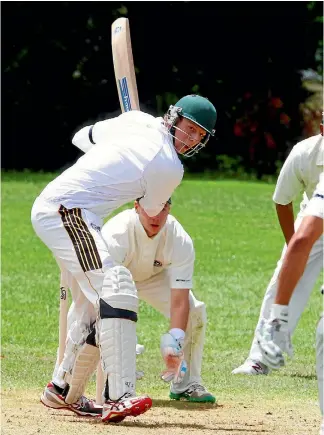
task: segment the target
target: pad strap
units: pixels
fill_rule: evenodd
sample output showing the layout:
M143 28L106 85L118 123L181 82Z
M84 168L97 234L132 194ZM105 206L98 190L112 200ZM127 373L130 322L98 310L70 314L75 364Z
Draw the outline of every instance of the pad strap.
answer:
M113 307L107 303L102 299L100 299L100 317L101 319L110 318L116 318L130 320L134 322L137 322L138 318L136 313L132 311L124 309L116 308Z

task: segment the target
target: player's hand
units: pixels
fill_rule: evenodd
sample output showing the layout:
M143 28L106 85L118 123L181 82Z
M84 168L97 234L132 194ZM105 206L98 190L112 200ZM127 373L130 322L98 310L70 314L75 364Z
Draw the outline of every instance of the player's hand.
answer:
M176 339L169 333L165 333L161 338L161 350L162 356L166 366L166 369L162 372L161 377L162 381L168 382L181 383L186 373L187 369L187 365L184 359L183 347L184 339Z
M284 352L291 358L293 355L293 345L292 347L290 332L288 328L288 306L278 305L274 304L271 309L270 318L267 320L263 319L261 326L257 334L257 340L261 350L265 364L273 369L278 369L285 365Z

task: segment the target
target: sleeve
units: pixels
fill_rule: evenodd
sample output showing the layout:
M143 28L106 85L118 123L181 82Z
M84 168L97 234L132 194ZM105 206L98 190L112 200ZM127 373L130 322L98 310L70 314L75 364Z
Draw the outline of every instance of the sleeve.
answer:
M322 219L324 219L324 174L323 172L320 176L320 180L317 186L313 196L309 202L308 205L305 210L304 215L307 216L313 216L318 217Z
M273 201L278 204L282 205L286 205L290 203L303 191L305 187L303 182L302 173L302 155L297 147L295 146L287 158L280 172L273 197Z
M183 176L183 168L178 167L168 173L167 171L159 173L155 168L154 164L151 168L150 165L145 172L143 178L145 186L144 187L145 195L140 200L140 204L144 209L148 216L152 217L158 215L172 195L177 186L180 184Z
M84 127L75 134L72 140L72 143L82 151L85 153L90 150L95 143L93 140L93 136L92 134L94 125L91 126L88 126Z
M193 286L193 278L195 257L195 253L193 244L192 240L187 233L183 231L183 235L177 236L174 242L173 253L171 264L168 269L168 273L170 281L170 287L177 289L191 289Z
M312 216L324 219L324 195L314 195L316 196L312 197L307 206L304 212L304 216Z
M89 151L94 145L104 140L110 136L113 131L113 127L119 122L118 117L97 122L93 125L84 127L75 134L71 142L82 151L85 153Z
M108 249L108 253L117 264L121 265L125 265L129 249L129 242L127 228L124 232L123 228L116 228L117 221L113 218L104 225L101 232Z

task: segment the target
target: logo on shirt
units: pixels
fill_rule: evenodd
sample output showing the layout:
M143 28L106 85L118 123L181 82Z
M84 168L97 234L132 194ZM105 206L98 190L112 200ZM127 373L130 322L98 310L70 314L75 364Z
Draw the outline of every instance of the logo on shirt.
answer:
M190 282L190 280L180 279L176 279L176 282Z
M99 233L101 230L100 226L93 224L95 223L90 223L90 225L95 231Z
M162 263L160 261L156 260L154 262L154 267L162 267Z

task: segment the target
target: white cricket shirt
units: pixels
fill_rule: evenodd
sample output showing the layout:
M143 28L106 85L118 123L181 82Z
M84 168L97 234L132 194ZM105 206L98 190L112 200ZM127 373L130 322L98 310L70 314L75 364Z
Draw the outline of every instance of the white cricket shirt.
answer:
M320 180L317 186L316 187L313 197L309 202L308 206L305 210L305 215L308 216L315 216L324 219L324 173L320 173Z
M324 159L324 147L323 138L320 134L311 137L300 142L295 145L286 160L280 172L273 197L273 201L278 204L286 205L293 201L302 192L304 192L304 199L308 202L312 197L316 186L319 180L320 173L323 171ZM301 204L301 213L305 206L305 200Z
M139 111L131 111L112 119L99 122L87 130L91 135L91 139L96 144L71 167L65 171L48 185L40 195L53 203L61 204L67 208L81 208L88 209L102 218L109 215L115 209L137 198L143 197L139 202L149 216L156 216L163 208L165 204L181 181L183 176L183 167L173 146L172 139L161 122L161 118L157 118Z
M169 215L165 225L155 237L151 238L148 237L134 208L122 212L110 219L102 228L102 234L108 246L108 251L116 263L123 265L129 269L135 282L144 281L161 272L166 269L170 279L170 288L180 288L191 289L194 269L195 254L192 240L180 224L173 216Z

